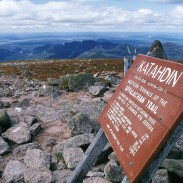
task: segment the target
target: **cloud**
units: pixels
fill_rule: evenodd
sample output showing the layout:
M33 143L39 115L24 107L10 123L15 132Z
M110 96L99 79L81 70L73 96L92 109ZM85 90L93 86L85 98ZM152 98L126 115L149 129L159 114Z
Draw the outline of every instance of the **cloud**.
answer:
M35 4L28 0L0 0L0 32L15 31L29 31L27 32L36 31L103 31L141 31L145 30L150 31L157 30L161 30L166 27L183 26L182 22L183 18L182 15L183 9L182 11L183 6L178 6L170 12L166 14L162 14L155 12L150 9L129 10L104 4L103 0L98 1L94 0L74 0L50 1L46 3L42 4Z
M183 4L183 1L181 0L150 0L148 1L153 2L166 3L177 3L175 4L179 3L177 4Z

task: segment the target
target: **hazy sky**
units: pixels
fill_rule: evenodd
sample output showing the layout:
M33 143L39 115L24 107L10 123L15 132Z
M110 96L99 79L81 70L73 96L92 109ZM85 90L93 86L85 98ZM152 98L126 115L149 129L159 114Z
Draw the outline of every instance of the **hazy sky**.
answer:
M106 31L113 32L140 32L144 31L149 32L183 32L183 0L59 0L0 0L0 32L73 32L77 31L84 32L93 32L91 31L100 32Z

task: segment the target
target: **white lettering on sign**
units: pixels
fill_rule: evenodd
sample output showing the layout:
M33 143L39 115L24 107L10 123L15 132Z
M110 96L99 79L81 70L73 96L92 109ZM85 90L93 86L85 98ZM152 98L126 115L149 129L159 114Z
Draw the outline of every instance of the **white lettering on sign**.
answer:
M142 61L142 62L138 68L137 71L151 77L152 78L157 80L162 83L164 83L173 87L175 86L182 75L183 72L180 72L176 70L172 70L171 68L167 67L163 67L158 65L154 63L150 63L145 61Z
M129 86L126 86L125 91L126 91L132 96L137 99L140 103L144 103L144 102L146 98L139 93L137 92Z

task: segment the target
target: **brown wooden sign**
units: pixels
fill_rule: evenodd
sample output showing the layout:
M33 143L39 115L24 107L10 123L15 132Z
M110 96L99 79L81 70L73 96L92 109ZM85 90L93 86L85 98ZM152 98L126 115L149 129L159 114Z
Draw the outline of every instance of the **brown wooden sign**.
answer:
M131 183L137 182L148 167L152 160L159 151L172 132L183 117L183 65L142 55L138 55L128 72L116 90L114 94L104 109L99 117L99 121L119 160Z

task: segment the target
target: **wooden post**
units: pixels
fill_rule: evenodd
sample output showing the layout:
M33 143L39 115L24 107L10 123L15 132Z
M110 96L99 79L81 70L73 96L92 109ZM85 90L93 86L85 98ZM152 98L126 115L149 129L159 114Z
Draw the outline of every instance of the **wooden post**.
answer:
M78 183L82 182L82 181L91 168L97 160L98 157L108 142L108 140L106 137L105 133L104 133L102 128L101 127L99 131L92 142L85 153L83 159L79 163L75 169L72 173L70 177L68 178L67 183Z

